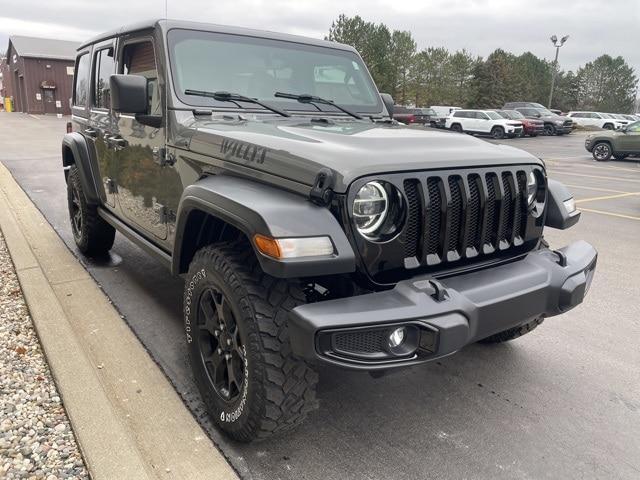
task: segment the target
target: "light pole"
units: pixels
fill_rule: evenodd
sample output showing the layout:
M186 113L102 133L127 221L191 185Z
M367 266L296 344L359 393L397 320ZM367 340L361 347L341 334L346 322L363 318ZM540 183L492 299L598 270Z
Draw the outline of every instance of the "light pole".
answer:
M551 41L556 48L555 61L554 59L552 77L551 88L549 96L548 107L550 110L554 90L556 73L557 71L557 66L559 51L560 47L562 47L569 37L568 35L561 38L558 44L558 39L556 35L550 37Z

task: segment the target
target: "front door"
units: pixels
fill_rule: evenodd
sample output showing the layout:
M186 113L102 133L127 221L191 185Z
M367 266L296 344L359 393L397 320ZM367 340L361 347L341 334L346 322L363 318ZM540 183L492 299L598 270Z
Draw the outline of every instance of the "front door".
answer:
M44 114L51 114L56 113L55 101L55 90L50 88L42 89L42 95L44 106Z
M172 165L166 162L164 156L165 138L164 115L153 40L147 37L124 41L119 48L119 73L140 75L146 77L148 81L149 109L147 115L163 119L160 127L141 124L133 115L119 114L117 118L117 141L121 143L118 152L117 182L118 186L118 203L124 215L150 236L162 240L167 239L168 225L174 222L182 189L179 176Z
M620 149L626 152L640 152L640 122L636 122L627 126L626 132L620 135L619 139Z

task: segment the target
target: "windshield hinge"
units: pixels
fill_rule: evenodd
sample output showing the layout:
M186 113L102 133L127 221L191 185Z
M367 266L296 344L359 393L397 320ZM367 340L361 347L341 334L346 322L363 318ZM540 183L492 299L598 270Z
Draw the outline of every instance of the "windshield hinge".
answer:
M332 170L328 168L322 168L317 174L312 188L309 195L311 201L316 204L322 206L326 206L330 204L333 197L334 175Z

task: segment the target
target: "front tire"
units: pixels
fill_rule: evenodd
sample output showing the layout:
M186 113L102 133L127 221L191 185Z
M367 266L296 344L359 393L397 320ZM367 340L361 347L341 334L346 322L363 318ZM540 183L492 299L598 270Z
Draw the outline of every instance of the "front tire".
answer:
M539 317L525 324L505 330L481 340L479 343L491 344L492 343L500 343L512 340L520 337L532 331L540 325L544 321L544 317Z
M491 133L492 138L497 139L503 139L505 136L505 131L503 127L497 126L492 128Z
M91 256L105 255L112 247L115 239L115 229L98 215L97 206L88 204L83 189L78 170L76 165L72 165L67 179L67 191L68 207L74 241L81 253Z
M552 136L556 134L556 129L554 125L550 124L545 124L544 127L544 131L545 135Z
M287 326L289 312L296 306L306 302L306 298L298 281L276 279L263 273L251 247L245 242L206 246L198 251L192 260L185 286L184 303L185 328L191 364L196 382L209 413L218 426L234 440L247 442L291 429L303 422L309 412L317 407L315 388L318 380L317 373L304 361L295 357L290 348Z
M613 152L609 143L605 142L599 142L594 145L592 152L593 158L597 161L606 161L610 160Z

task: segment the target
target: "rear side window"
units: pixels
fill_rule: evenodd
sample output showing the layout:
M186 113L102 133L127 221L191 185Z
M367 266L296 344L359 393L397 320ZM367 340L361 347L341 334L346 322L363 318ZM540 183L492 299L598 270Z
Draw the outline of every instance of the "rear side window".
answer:
M149 109L148 114L157 115L161 115L161 100L158 85L158 75L153 45L151 41L139 41L141 42L131 43L124 46L123 51L121 74L131 74L143 76L147 79L149 102Z
M114 58L114 49L111 47L100 50L95 54L94 61L94 69L93 102L93 106L97 108L106 109L110 109L110 91L109 78L114 72L115 65Z
M86 53L79 56L76 61L76 66L74 82L73 104L76 106L86 107L89 91L89 81L90 57L88 53Z
M453 116L453 117L460 118L467 118L467 112L461 111L457 110L459 111L454 111Z

